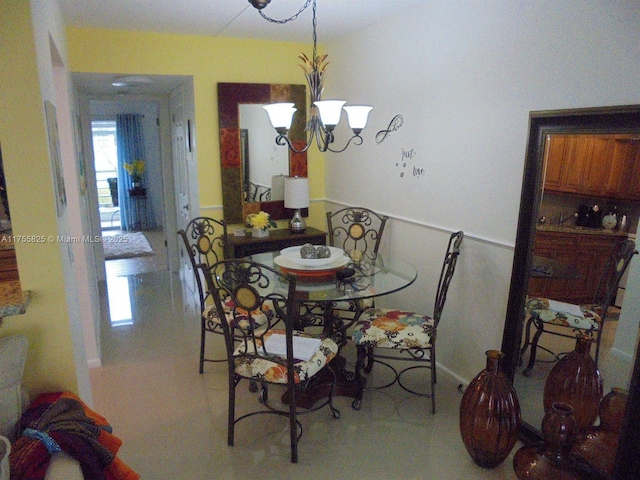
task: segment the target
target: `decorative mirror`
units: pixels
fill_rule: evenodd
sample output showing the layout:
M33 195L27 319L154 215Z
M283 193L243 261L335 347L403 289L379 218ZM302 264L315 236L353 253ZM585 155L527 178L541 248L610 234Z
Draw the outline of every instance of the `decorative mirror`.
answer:
M295 104L297 110L290 132L295 146L301 149L306 143L305 127L306 117L306 87L302 85L275 84L218 83L218 106L224 218L229 224L242 223L248 214L263 211L268 212L273 220L288 219L292 213L285 211L283 199L280 192L283 188L283 175L307 177L307 153L293 153L285 147L277 147L285 150L287 170L283 172L282 164L278 164L275 153L275 139L277 135L269 122L267 112L258 106L276 102L288 101ZM264 120L264 128L255 129L244 124L254 124L249 118ZM267 140L260 140L259 144L251 143L254 138L264 138L264 131L268 131ZM254 175L260 175L258 181L254 181ZM272 160L275 167L269 167Z
M531 112L530 117L530 128L526 156L511 284L503 337L502 350L505 356L502 365L503 371L512 380L522 404L526 404L532 395L539 396L541 405L542 391L533 384L526 384L527 376L522 373L527 364L527 358L520 358L525 328L525 312L526 296L539 284L530 280L536 270L534 263L534 249L536 245L536 236L542 228L542 222L553 222L559 229L567 217L561 207L551 218L546 218L541 209L544 192L545 178L553 173L546 169L545 162L553 139L565 135L588 135L625 137L635 141L640 139L640 105L556 111ZM640 398L640 365L637 342L633 340L629 363L629 377L624 380L628 385L629 393L625 422L620 436L613 476L609 476L600 471L593 471L593 478L633 478L633 469L639 466L640 447L637 423ZM541 440L540 425L544 410L534 414L532 409L523 408L523 425L520 438L528 442ZM639 174L637 169L626 167L625 182L630 182ZM629 203L628 208L640 208L640 200L633 205ZM636 319L633 331L637 334L638 327ZM607 166L606 174L611 176L611 167ZM637 222L638 210L634 210L634 215ZM599 197L593 196L588 200L595 201ZM637 255L633 262L640 261Z

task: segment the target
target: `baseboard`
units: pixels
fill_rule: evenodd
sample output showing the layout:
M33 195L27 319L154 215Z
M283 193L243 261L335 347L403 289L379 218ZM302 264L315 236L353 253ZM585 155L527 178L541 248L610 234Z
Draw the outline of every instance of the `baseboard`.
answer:
M612 355L617 358L630 364L634 363L633 362L633 355L622 350L616 348L612 348L609 350L609 354Z
M444 367L441 363L437 362L436 361L436 366L439 372L442 372L456 380L462 387L463 389L467 387L470 382L470 381L461 377L446 367Z

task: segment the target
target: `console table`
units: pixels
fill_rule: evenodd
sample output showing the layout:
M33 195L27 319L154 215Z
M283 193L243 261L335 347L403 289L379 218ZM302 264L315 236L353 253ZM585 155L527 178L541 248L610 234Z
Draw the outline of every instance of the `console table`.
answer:
M229 258L239 258L261 253L280 250L292 246L304 245L306 243L310 243L316 245L326 245L326 239L327 233L308 226L304 233L292 233L287 229L269 230L269 236L258 238L250 236L238 237L232 234L228 234L225 240L227 250L226 255Z

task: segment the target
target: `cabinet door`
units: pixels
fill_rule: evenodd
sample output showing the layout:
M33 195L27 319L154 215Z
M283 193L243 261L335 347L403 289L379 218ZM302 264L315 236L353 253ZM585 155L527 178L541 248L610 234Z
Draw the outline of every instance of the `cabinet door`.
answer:
M576 267L581 273L580 281L576 283L575 290L570 293L570 297L573 303L591 303L595 295L599 283L612 248L614 244L622 240L622 237L612 236L607 236L579 235L579 246L576 252Z
M581 193L593 195L603 195L605 188L605 179L610 172L614 142L613 138L602 136L591 136L588 141L588 152L584 162Z
M565 265L574 267L574 258L577 247L577 236L572 234L567 234L543 232L538 232L535 241L534 254L551 259ZM528 295L549 298L560 301L568 301L568 293L572 289L572 284L575 280L570 279L538 278L531 278L529 282Z
M545 177L544 183L545 189L560 191L562 190L562 173L566 152L568 151L569 137L565 135L555 135L547 137L547 141Z
M614 138L612 142L610 153L610 158L608 164L605 168L605 175L603 181L603 195L618 198L624 197L628 182L625 179L630 178L630 170L634 167L630 163L634 163L628 156L633 153L630 150L631 144L629 138Z
M566 192L582 193L583 181L583 176L585 168L589 160L590 148L590 137L586 135L575 135L570 136L568 154L565 156L563 168L562 183L562 190Z
M640 138L631 138L627 140L627 148L625 152L625 171L621 180L622 186L619 191L622 193L621 198L636 200L640 200Z

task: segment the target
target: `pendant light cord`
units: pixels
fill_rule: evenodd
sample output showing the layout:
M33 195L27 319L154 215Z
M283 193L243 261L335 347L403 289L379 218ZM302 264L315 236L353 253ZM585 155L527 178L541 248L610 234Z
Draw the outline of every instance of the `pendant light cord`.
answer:
M316 29L317 25L316 12L316 0L306 0L305 4L299 9L299 11L290 17L283 19L275 19L270 17L265 14L263 10L258 10L259 14L265 19L271 23L284 24L294 20L313 2L312 12L313 10L313 23L312 21L313 29L313 59L315 63L317 56L317 38Z

